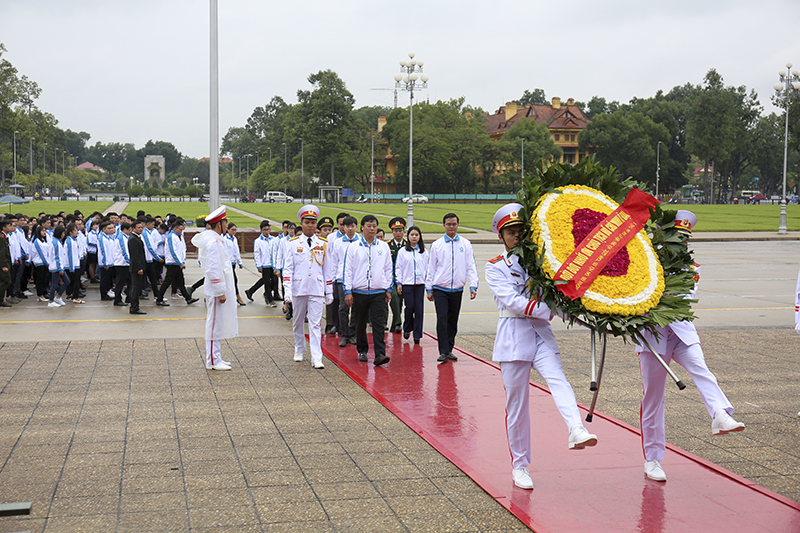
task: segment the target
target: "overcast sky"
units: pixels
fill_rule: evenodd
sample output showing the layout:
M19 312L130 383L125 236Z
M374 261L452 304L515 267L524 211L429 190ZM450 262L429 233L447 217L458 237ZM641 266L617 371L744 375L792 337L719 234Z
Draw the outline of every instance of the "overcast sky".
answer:
M594 95L624 102L688 83L699 84L710 67L718 69L726 84L755 89L766 111L774 110L769 100L780 71L788 60L800 66L800 3L796 0L750 0L649 2L641 0L576 0L568 3L539 0L411 0L400 2L305 0L270 2L255 0L219 0L220 110L220 138L230 127L243 125L255 107L266 104L275 94L295 104L297 89L309 89L308 75L327 68L336 71L356 98L356 106L392 105L393 91L373 88L393 88L400 61L412 50L424 63L430 87L417 96L435 101L464 96L468 104L493 112L506 102L520 97L525 89L542 88L547 95L586 101ZM43 89L38 107L55 115L61 128L91 133L91 142L130 142L141 148L148 139L170 141L185 155L199 158L209 155L209 0L0 0L0 40L8 50L4 57ZM400 92L398 105L408 105L408 93Z

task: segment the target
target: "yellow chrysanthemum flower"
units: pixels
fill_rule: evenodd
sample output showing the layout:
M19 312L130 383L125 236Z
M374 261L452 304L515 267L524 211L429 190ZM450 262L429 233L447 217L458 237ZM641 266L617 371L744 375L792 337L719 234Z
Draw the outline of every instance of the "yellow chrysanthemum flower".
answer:
M610 276L604 270L592 283L580 300L587 310L601 314L642 315L659 303L664 289L664 273L651 242L642 229L616 256L623 255L623 251L627 251L627 258L621 257ZM565 261L574 251L576 238L582 241L583 226L592 222L584 219L595 215L605 217L619 207L617 203L598 190L578 185L570 185L545 195L533 215L533 238L545 252L543 264L544 271L552 279Z

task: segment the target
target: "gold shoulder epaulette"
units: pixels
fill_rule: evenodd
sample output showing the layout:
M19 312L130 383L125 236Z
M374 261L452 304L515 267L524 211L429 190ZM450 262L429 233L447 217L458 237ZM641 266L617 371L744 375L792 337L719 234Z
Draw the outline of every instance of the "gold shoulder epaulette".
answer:
M288 240L291 241L295 240L299 238L299 236L296 236L292 237Z
M503 255L501 254L496 257L489 260L490 261L488 262L493 264L503 260Z

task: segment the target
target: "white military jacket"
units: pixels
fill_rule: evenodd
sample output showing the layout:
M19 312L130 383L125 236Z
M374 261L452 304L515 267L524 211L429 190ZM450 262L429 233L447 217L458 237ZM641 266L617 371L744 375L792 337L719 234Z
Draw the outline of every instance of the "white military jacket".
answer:
M520 264L518 255L505 253L488 261L485 267L485 277L500 312L492 360L497 362L520 361L533 361L536 355L537 335L557 354L560 353L550 324L553 314L546 305L530 298L526 291L529 278L528 274Z
M332 296L333 285L333 275L328 250L328 243L326 239L318 236L307 237L302 234L288 240L284 245L285 253L282 272L285 301L290 302L294 296Z
M212 230L205 230L195 234L191 241L198 251L198 259L204 272L204 293L206 297L207 315L205 340L218 340L238 336L238 305L236 299L233 274L228 247L223 237ZM226 299L225 303L220 303L218 297L224 295Z
M667 343L667 337L670 330L687 346L700 342L698 334L693 322L689 321L676 321L662 328L657 328L659 336L658 340L650 333L643 333L644 336L656 351L662 356L666 355ZM694 263L694 275L695 283L694 288L687 297L692 299L695 297L700 277L700 264ZM637 353L644 351L649 351L648 347L635 343Z

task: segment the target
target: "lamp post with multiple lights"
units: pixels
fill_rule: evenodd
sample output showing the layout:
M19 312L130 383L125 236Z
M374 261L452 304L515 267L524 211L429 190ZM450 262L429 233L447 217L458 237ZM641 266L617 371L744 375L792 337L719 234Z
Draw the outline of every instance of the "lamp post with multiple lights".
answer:
M17 180L16 182L17 176L17 165L16 144L16 134L20 132L15 130L13 133L13 137L14 137L13 141L14 147L13 145L14 169L14 183L16 186Z
M655 197L658 198L659 189L660 167L660 145L663 143L660 139L657 144L657 161L656 174L655 193Z
M414 90L419 90L427 88L428 75L422 73L423 61L414 59L416 55L410 51L408 60L400 60L401 72L394 76L396 83L396 88L403 90L408 91L410 96L409 119L409 190L407 223L407 227L413 226L413 112Z
M788 154L788 138L789 108L791 93L792 89L796 90L800 90L800 71L797 69L792 69L792 63L786 63L787 71L783 70L779 71L780 81L774 85L774 89L779 93L784 90L785 112L786 117L785 122L784 151L783 179L780 217L778 234L787 234L786 193Z

